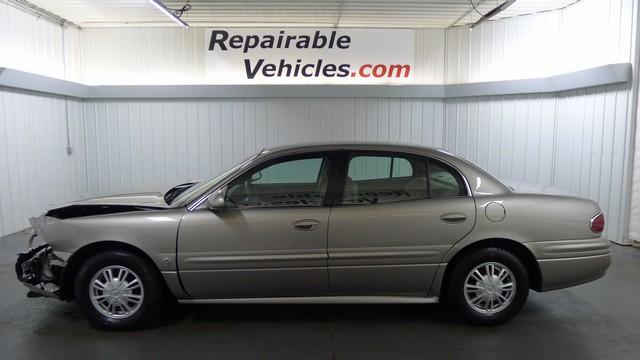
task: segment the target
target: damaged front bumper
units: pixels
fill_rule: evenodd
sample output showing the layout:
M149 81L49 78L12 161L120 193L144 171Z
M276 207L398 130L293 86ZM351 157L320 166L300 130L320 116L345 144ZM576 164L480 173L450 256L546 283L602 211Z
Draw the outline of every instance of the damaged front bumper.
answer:
M52 249L48 244L44 244L19 254L15 267L16 273L18 280L31 290L28 296L43 296L61 299L61 281L63 272L66 262L54 254Z

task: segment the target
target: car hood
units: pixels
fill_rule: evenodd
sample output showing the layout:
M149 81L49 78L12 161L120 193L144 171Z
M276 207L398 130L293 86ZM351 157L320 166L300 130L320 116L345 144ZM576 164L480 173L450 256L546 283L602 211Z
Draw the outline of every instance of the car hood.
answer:
M137 206L168 207L163 197L163 194L159 192L151 192L147 193L135 193L114 195L84 199L72 202L68 205L126 205Z
M49 218L64 219L120 213L139 211L156 210L168 208L170 206L165 202L162 193L137 193L135 194L129 194L115 195L85 199L72 202L64 206L51 209L43 216Z

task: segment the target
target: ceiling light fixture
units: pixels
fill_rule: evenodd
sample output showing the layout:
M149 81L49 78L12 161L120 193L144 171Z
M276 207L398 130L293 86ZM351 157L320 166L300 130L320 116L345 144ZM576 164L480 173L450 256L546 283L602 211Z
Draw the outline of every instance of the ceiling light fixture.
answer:
M168 8L159 0L148 0L149 2L150 3L167 16L180 25L185 28L189 28L189 25L180 18L180 17L185 10L186 6L182 9L179 11L180 15L179 17L174 10Z
M471 30L478 25L487 20L493 17L499 13L503 11L514 3L515 3L516 0L507 0L502 3L482 16L480 19L470 26L470 30ZM474 5L472 0L471 0L471 4L474 10L480 14L481 13L477 10L475 5Z

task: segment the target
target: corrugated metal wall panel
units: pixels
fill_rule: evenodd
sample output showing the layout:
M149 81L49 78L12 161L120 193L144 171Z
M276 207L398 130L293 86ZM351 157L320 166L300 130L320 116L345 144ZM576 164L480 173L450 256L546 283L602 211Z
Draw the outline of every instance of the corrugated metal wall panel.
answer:
M452 83L501 80L523 78L542 77L617 62L629 62L631 58L634 4L634 0L585 0L563 10L484 23L470 31L466 26L449 29L446 33L447 64L446 83Z
M415 69L414 79L414 83L421 84L440 84L444 83L445 77L445 34L447 30L441 29L424 29L420 30L415 30L415 61L414 65Z
M63 32L66 36L79 36L79 30L73 29L63 30L61 26L47 20L38 18L15 8L5 3L0 3L0 66L14 68L59 78L65 78L65 67L75 65L75 63L65 64L65 60L72 50L72 46L77 46L74 51L79 51L79 44L71 42L66 47L63 38ZM80 80L78 76L71 79Z
M637 243L640 243L640 127L636 126L635 151L633 155L634 161L632 182L631 203L630 215L629 234L629 238Z
M208 178L230 167L242 159L266 146L317 141L362 140L411 143L442 146L443 130L443 101L438 99L303 99L210 100L201 99L189 101L140 101L134 100L85 102L84 117L86 142L95 146L87 146L88 193L97 194L137 191L159 190L186 180Z
M205 71L204 66L204 28L192 28L187 30L180 28L86 28L81 31L82 43L83 78L85 83L94 84L154 84L203 83Z
M43 96L29 93L10 91L0 88L0 170L0 234L7 234L27 227L29 217L38 215L53 204L59 204L73 200L84 194L83 188L84 166L82 153L84 148L83 138L77 130L82 124L82 102L57 97ZM71 156L66 155L67 137L66 125L67 113L70 124L75 125L69 136L76 152Z
M526 184L546 187L597 201L607 216L607 236L619 242L624 236L625 209L626 203L624 187L624 155L628 148L625 138L628 124L625 110L629 94L625 85L618 85L556 94L504 96L454 99L445 101L446 120L445 137L445 148L472 161L510 184L518 184L524 191L529 189Z
M83 82L82 65L83 63L81 37L81 30L73 27L68 27L63 30L63 38L62 38L64 49L64 78L71 81L79 82Z

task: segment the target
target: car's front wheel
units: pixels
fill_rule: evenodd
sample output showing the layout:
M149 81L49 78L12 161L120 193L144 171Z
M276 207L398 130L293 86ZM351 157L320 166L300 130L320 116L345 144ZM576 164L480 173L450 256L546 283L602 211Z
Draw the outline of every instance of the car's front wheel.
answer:
M147 324L158 314L163 302L163 292L160 280L154 268L143 259L130 253L122 251L108 251L90 258L80 267L76 280L75 288L76 300L80 305L90 322L98 327L119 330L138 328Z
M453 306L454 310L473 323L483 325L496 325L509 320L520 311L527 299L529 290L529 277L525 267L518 257L506 250L499 248L483 248L464 257L454 268L448 284L448 299Z

